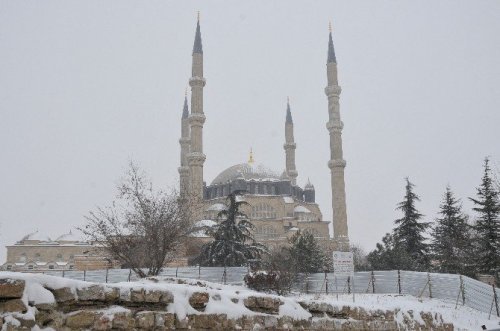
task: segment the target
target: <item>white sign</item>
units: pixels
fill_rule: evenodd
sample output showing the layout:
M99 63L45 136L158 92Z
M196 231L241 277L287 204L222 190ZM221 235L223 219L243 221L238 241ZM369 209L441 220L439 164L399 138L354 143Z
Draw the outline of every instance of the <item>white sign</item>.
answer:
M349 276L353 275L354 271L354 267L353 254L352 252L347 252L333 251L333 269L334 275L339 276Z

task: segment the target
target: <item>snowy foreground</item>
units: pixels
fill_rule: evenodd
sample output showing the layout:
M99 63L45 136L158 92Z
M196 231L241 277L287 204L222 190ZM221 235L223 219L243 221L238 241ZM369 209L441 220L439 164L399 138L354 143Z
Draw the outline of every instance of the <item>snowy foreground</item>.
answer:
M426 325L420 313L429 313L444 323L453 324L455 330L480 330L483 324L490 330L500 328L500 319L495 316L496 312L490 317L486 314L467 307L459 306L455 310L455 303L434 299L420 299L405 295L373 294L356 294L354 303L351 295L340 295L337 300L336 295L293 295L284 297L259 293L240 286L223 285L215 283L187 279L161 278L111 284L98 284L39 274L29 274L6 272L0 272L0 314L3 324L2 330L7 330L7 325L20 326L22 321L35 320L35 316L42 310L58 304L73 305L86 299L87 309L97 307L100 318L105 317L111 324L115 315L129 311L130 307L137 307L137 303L156 305L162 307L165 313L174 314L179 321L193 315L226 314L228 319L236 319L246 316L262 316L263 312L249 309L248 298L257 297L278 301L273 318L288 317L294 320L319 319L304 308L308 305L330 305L339 311L347 307L361 309L366 312L387 311L394 311L394 319L402 329L410 329L405 321L410 315L417 324ZM11 311L9 314L5 308L2 312L2 304L15 297L1 296L7 293L9 284L13 284L13 280L24 281L24 287L18 300L23 302L26 309L22 311ZM203 310L193 308L193 297L200 292L208 293ZM32 330L53 330L53 328L40 329L37 325L31 326ZM139 290L142 296L138 297ZM67 290L64 294L61 290Z

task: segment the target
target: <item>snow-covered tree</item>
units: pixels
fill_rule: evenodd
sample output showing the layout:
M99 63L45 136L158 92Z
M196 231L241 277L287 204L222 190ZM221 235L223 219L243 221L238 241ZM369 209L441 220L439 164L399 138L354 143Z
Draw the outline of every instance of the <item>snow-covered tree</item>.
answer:
M397 210L401 210L404 215L400 218L395 220L394 236L394 249L406 252L409 258L400 261L399 269L405 269L421 271L427 271L430 265L429 248L424 234L430 224L426 222L421 222L423 215L417 210L415 205L420 199L418 195L414 193L414 184L410 182L406 177L406 192L403 201L398 204Z
M204 266L241 266L246 264L250 260L260 259L261 255L266 252L265 246L256 242L253 236L252 231L254 227L245 214L240 211L241 206L248 203L239 198L241 192L237 191L228 195L227 200L227 208L218 213L218 218L222 220L218 224L207 230L208 234L212 236L214 240L202 246L201 252L196 261Z
M476 222L474 227L478 237L475 243L476 249L476 270L479 272L490 272L495 269L500 267L500 209L499 192L494 186L488 157L484 162L484 171L481 184L477 189L476 198L469 198L476 206L472 209L477 213Z
M436 220L431 234L432 240L431 244L432 256L436 263L436 268L439 272L465 274L469 274L471 262L470 261L472 245L471 244L471 229L468 223L468 217L462 211L460 200L456 199L450 187L448 185L440 207L439 216Z
M191 232L189 209L184 206L183 201L175 191L170 192L154 191L151 182L147 180L145 174L140 171L138 167L131 163L125 178L121 181L118 187L118 200L113 202L112 206L99 208L85 217L87 221L86 225L80 230L92 240L101 244L106 250L111 258L118 261L122 265L132 269L140 277L158 275L165 264L175 257L184 240Z
M326 266L326 258L318 242L312 233L308 231L299 231L289 239L291 245L289 249L292 258L293 264L297 272L302 273L311 273L322 272Z

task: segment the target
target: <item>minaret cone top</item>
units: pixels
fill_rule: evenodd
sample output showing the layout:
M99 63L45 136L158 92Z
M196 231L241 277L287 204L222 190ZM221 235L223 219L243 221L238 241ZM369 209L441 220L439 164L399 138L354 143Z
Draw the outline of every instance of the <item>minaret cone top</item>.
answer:
M183 108L182 119L187 119L189 115L188 105L187 96L188 95L185 95L184 104Z
M337 63L335 54L333 42L332 37L332 32L330 31L329 35L328 52L328 56L327 63Z
M196 31L194 44L193 49L193 56L195 53L202 54L203 54L202 43L200 27L200 22L198 18Z
M293 123L290 107L289 100L287 103L286 123L289 124L293 124Z

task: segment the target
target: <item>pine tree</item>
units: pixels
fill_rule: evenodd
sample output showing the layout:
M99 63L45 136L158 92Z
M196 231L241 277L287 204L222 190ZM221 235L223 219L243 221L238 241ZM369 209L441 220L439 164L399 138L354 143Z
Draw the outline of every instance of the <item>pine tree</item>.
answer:
M477 189L477 198L469 198L476 206L472 209L477 212L478 216L474 227L479 237L476 243L476 271L488 273L495 269L500 267L500 210L499 193L494 186L488 157L484 162L484 172L480 186Z
M227 196L227 208L219 212L218 217L223 220L215 226L207 230L214 240L202 246L201 253L197 260L202 266L240 266L244 265L250 260L259 259L266 250L265 246L255 242L252 232L254 226L248 221L248 217L240 210L241 206L248 203L241 200L236 200L240 192L233 192Z
M430 223L420 221L424 216L416 210L415 203L421 199L413 192L414 184L410 182L406 177L406 193L403 201L399 203L397 209L403 211L403 216L395 221L396 226L393 231L394 243L394 249L398 252L406 252L396 259L398 269L404 269L420 271L428 270L430 265L428 244L425 241L424 234Z
M439 272L463 274L469 274L470 268L468 268L471 255L471 233L467 215L462 212L462 207L459 200L455 198L449 186L447 186L439 212L440 217L436 218L436 223L431 234L432 238L431 246L433 259L437 262L437 269Z
M322 272L325 267L326 259L321 248L313 234L308 231L303 231L305 232L298 231L295 235L290 238L291 247L289 248L293 263L298 273L311 273Z

